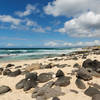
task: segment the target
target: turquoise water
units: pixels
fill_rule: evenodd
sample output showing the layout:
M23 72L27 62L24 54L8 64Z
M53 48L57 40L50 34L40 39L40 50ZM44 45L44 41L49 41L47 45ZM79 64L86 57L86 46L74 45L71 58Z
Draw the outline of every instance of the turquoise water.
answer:
M36 59L44 57L51 56L52 57L53 56L57 56L61 54L67 54L73 51L76 51L78 49L76 48L8 48L10 49L6 48L1 48L0 51L0 61L4 61L15 60L19 60L32 59Z

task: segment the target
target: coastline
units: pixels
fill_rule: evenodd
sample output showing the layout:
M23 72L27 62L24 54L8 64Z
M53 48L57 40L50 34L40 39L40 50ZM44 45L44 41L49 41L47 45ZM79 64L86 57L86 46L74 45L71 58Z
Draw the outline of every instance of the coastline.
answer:
M37 69L30 72L37 72L39 76L40 73L47 73L52 72L56 74L56 73L60 68L63 71L66 76L70 76L72 77L70 85L69 85L65 87L61 87L63 93L64 91L65 95L63 96L59 96L60 100L66 100L66 97L69 100L81 100L79 99L84 100L91 100L91 97L88 96L84 94L84 88L83 90L76 87L78 86L75 85L76 75L71 75L69 74L73 72L71 71L78 69L73 67L77 62L82 68L82 66L83 62L87 59L96 60L100 61L100 54L94 54L99 50L95 51L91 51L87 54L88 53L81 54L85 51L84 50L82 51L73 52L67 55L62 54L62 55L58 57L46 58L30 60L24 60L5 62L0 62L0 67L1 65L4 69L7 65L8 64L13 64L16 66L9 68L9 69L13 71L14 71L17 69L14 67L18 66L22 66L21 68L17 68L23 70L25 69L25 66L23 65L27 64L38 63L38 64L42 63L42 65L47 65L51 63L56 65L57 64L61 65L66 64L66 66L62 68L60 67L56 67L45 69L46 68L42 69ZM33 88L30 90L26 92L23 91L23 89L19 90L16 89L15 86L19 81L25 77L24 75L20 75L16 77L12 77L0 75L0 86L5 85L9 86L10 88L11 86L12 91L2 95L0 95L1 100L13 100L11 99L16 100L36 100L36 99L31 97L32 95L33 90L34 92L34 88ZM94 77L93 80L89 81L91 83L95 83L99 84L100 82L100 80L99 79ZM75 93L70 91L71 89L74 90L78 91L78 94ZM88 88L89 87L88 82L83 82L86 84L86 88ZM39 87L41 87L46 83L39 83ZM54 81L57 79L52 79L52 81ZM52 100L51 98L47 100ZM84 54L84 58L83 56Z

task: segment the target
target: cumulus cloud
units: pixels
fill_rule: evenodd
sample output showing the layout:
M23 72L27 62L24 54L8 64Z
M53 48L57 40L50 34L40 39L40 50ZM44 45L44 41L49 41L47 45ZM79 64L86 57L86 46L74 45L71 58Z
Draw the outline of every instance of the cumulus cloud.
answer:
M41 32L42 33L46 31L41 27L35 27L37 28L32 28L32 31L35 32Z
M90 42L92 41L82 42L80 41L75 43L69 42L60 42L54 41L50 41L44 44L44 46L49 47L72 47L85 46L95 46L100 45L100 40L93 40L95 41Z
M14 13L20 17L22 17L27 16L31 14L35 11L37 12L40 11L36 9L36 6L30 4L29 3L26 7L24 12L18 11Z
M13 17L9 15L0 15L0 21L3 22L11 23L16 25L20 24L21 20Z
M99 7L100 1L98 0L54 0L53 2L49 2L47 6L44 7L44 9L45 13L49 15L52 14L54 16L58 16L62 15L69 16L77 16L83 13L89 11L87 10L91 10L95 12L100 13L100 8Z
M100 36L100 14L96 14L93 12L90 12L83 14L77 18L75 18L69 21L65 22L64 27L64 28L59 29L59 32L65 32L71 36L78 37L96 37Z

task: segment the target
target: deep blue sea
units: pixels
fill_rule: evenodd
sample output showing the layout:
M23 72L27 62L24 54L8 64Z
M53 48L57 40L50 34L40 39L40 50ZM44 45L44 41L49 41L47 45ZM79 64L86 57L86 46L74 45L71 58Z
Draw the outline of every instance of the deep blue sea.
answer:
M12 60L10 61L15 60L21 60L32 59L36 59L49 56L54 57L52 56L57 56L61 54L67 54L71 52L75 51L79 48L0 48L0 61L7 61Z

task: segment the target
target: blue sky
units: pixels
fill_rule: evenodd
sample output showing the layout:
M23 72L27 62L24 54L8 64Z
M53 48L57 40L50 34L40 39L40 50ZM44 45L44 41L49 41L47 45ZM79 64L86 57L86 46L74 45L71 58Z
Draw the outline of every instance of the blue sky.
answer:
M100 1L96 0L71 0L71 2L68 0L19 0L0 0L0 47L59 47L78 46L98 45L100 44L100 29L99 31L100 25L100 12L99 7ZM90 7L88 7L88 2L90 5Z

